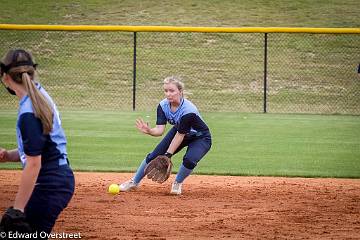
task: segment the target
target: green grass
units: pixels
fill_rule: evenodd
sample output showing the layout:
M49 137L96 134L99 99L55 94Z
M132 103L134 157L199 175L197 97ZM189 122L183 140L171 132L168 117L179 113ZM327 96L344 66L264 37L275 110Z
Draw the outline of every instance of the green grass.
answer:
M204 116L212 130L214 147L200 163L195 173L203 174L327 177L360 177L360 120L359 116L268 114L233 113L238 112L262 112L264 34L137 33L137 110L152 111L162 97L161 80L168 75L179 75L185 80L187 97L195 103L201 111L208 111ZM73 169L85 171L134 171L147 153L161 140L142 135L134 128L134 119L138 116L146 116L147 112L130 112L132 105L132 62L133 34L114 32L62 32L0 31L0 52L4 53L10 48L26 48L33 52L39 65L40 80L62 111L64 127L68 137L68 149ZM119 1L88 0L32 1L2 1L0 9L0 23L31 24L48 24L137 25L199 26L220 27L359 27L360 8L357 0L322 0L318 1L302 0L297 1L283 0L251 0L235 1L231 0ZM288 34L268 34L268 112L281 113L289 112L339 114L360 114L360 82L356 70L360 57L360 35ZM16 109L17 101L0 86L0 147L16 148L15 129L16 113L6 109ZM19 164L1 164L2 168L19 168ZM175 172L182 159L175 155Z
M315 115L267 114L211 113L202 114L211 128L213 139L213 145L211 150L201 162L194 173L198 174L236 175L275 176L332 177L360 178L360 116L345 116L333 115L329 116ZM133 172L147 153L151 151L161 139L147 136L139 133L134 126L134 120L138 117L144 117L150 114L150 122L154 124L155 118L154 113L142 112L78 111L63 111L62 116L63 123L68 140L68 151L72 166L75 170L86 171L106 171ZM16 144L14 125L16 120L16 111L2 111L0 117L0 147L15 148ZM174 157L175 172L181 162L181 157L184 151ZM0 168L20 168L19 164L1 164Z
M0 23L41 24L145 25L200 26L243 27L247 26L274 27L359 27L358 17L360 13L357 0L337 1L281 0L271 1L261 0L249 1L217 0L133 1L128 0L118 1L87 0L83 1L52 1L48 0L27 2L16 0L2 2L0 10ZM199 108L206 111L217 111L262 112L261 96L263 83L263 34L165 33L137 33L137 110L149 111L158 101L161 96L160 82L163 78L170 75L178 75L183 77L189 94L188 98L194 101ZM59 106L68 110L87 109L130 111L132 106L132 48L133 34L126 32L66 32L0 31L0 53L6 52L10 48L26 48L33 52L39 64L40 80L56 101ZM286 34L268 34L268 68L269 96L276 100L270 102L269 109L273 112L321 113L360 114L360 83L356 71L360 55L360 35ZM0 88L0 109L11 109L15 102ZM317 97L316 105L311 101Z
M360 11L356 0L323 0L319 1L301 0L297 1L285 0L276 0L272 1L262 0L244 0L240 1L228 0L180 0L166 1L154 0L150 1L116 0L105 1L101 0L69 0L55 1L47 0L26 2L21 0L2 1L0 12L0 23L64 24L137 25L216 26L240 27L245 26L266 26L327 27L360 27L356 17L360 15Z

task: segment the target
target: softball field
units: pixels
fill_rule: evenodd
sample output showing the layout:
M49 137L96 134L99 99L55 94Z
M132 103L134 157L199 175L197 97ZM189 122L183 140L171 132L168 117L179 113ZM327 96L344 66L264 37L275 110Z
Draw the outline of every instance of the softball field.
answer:
M360 239L360 183L359 179L303 178L244 177L194 175L189 177L183 185L183 195L179 196L169 195L170 186L174 176L162 185L156 184L147 179L143 181L139 189L132 192L122 192L118 195L112 196L107 193L108 186L112 183L118 183L129 179L132 175L128 173L96 173L76 172L76 187L75 194L69 206L61 215L52 232L60 234L67 233L79 236L83 239ZM11 205L15 196L22 171L0 170L0 180L2 184L0 199L0 211Z

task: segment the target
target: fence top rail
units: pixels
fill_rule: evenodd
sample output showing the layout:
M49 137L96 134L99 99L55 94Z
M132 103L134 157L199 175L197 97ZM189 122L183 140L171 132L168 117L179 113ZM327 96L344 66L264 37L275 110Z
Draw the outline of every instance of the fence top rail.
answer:
M163 26L126 26L104 25L31 25L9 24L0 24L0 30L21 30L44 31L114 31L137 32L193 32L216 33L308 33L331 34L360 34L360 28L307 28L285 27L233 27L185 27Z

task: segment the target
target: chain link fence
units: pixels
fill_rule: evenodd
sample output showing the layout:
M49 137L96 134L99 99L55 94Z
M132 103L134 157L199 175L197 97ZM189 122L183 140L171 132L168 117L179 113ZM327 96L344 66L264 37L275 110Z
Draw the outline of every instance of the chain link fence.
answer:
M24 48L31 51L39 65L38 70L39 80L55 100L59 108L65 110L112 110L129 111L134 110L153 111L164 96L162 88L162 81L166 76L175 75L179 76L184 80L186 97L195 103L201 111L232 112L260 112L287 113L360 114L360 77L356 71L360 60L360 34L333 34L267 33L265 42L264 33L205 33L183 32L97 32L75 31L26 31L0 30L0 48L2 55L10 48ZM1 88L0 93L0 109L14 108L18 101ZM266 50L267 59L263 59ZM263 79L267 80L265 87Z

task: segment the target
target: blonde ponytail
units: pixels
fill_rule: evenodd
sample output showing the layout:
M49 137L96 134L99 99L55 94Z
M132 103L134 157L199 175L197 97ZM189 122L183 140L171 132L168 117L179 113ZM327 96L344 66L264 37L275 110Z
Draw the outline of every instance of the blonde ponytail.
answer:
M16 49L12 50L9 50L2 60L2 71L9 75L15 83L23 85L32 103L35 117L40 118L43 128L43 133L48 134L52 131L53 119L53 110L51 105L49 101L40 91L36 86L34 81L33 81L37 64L34 63L34 60L30 52L28 52L22 49Z
M32 81L28 73L27 72L23 72L21 78L29 97L30 97L33 107L34 115L41 120L43 127L43 132L44 134L48 134L52 131L53 119L53 111L48 100L44 96L35 85L34 81Z

